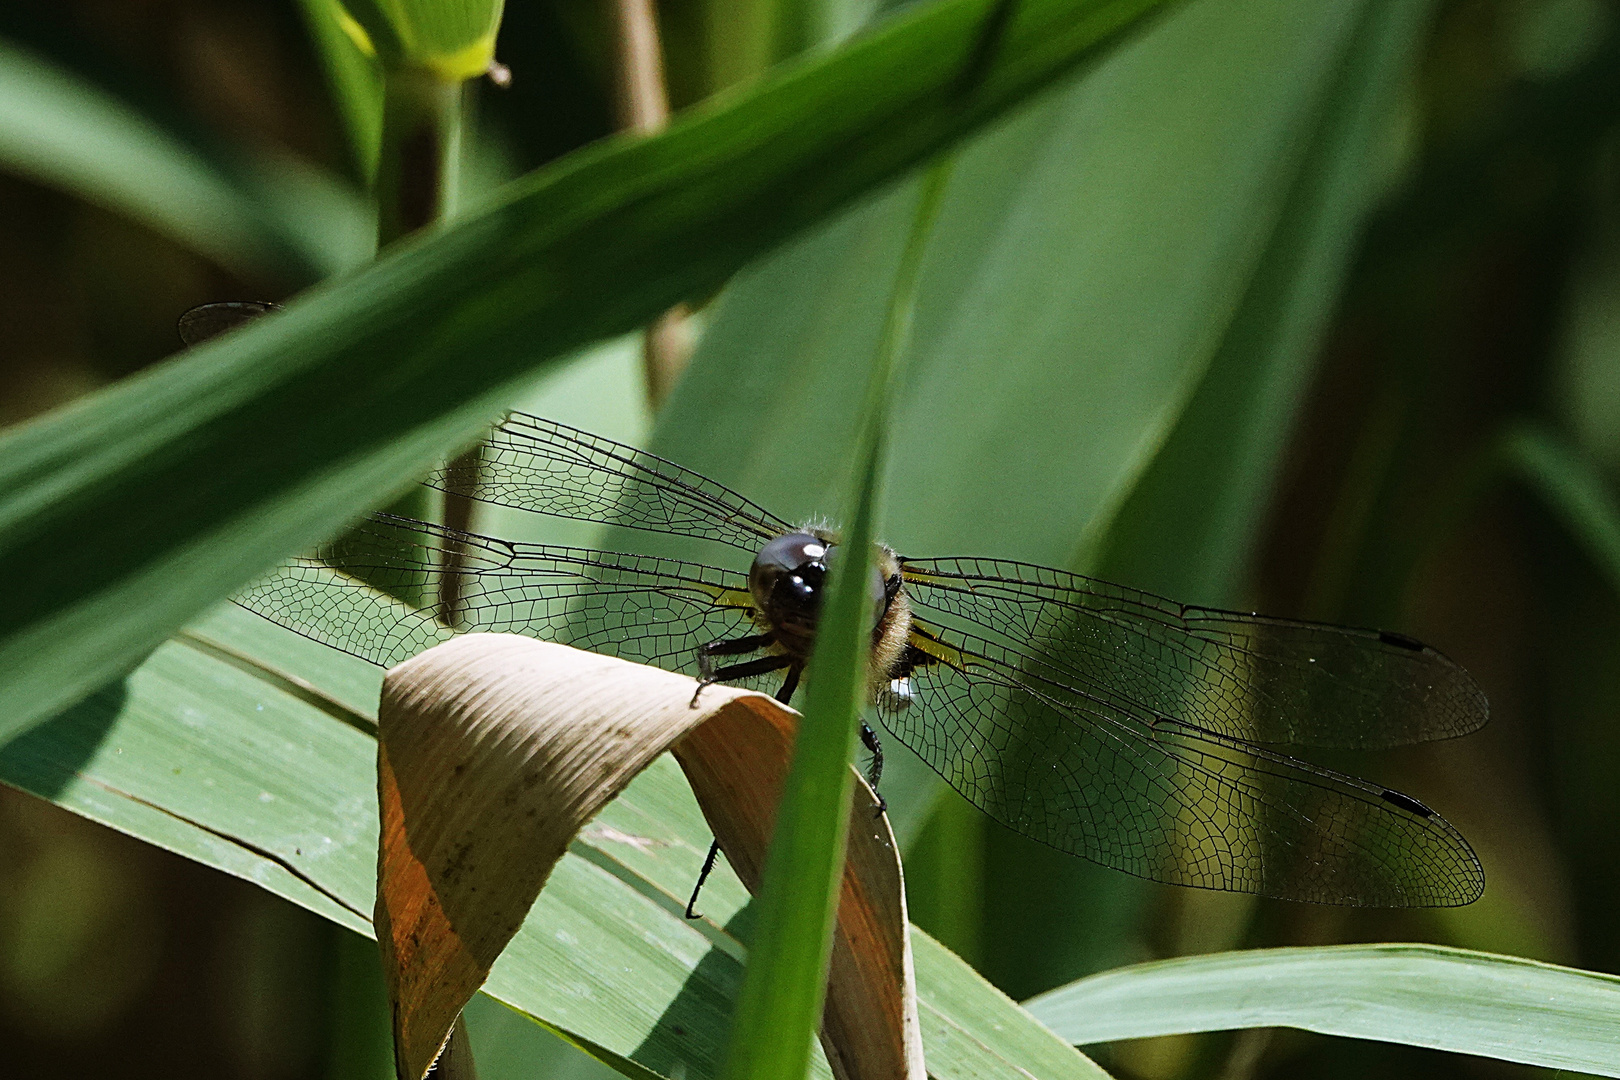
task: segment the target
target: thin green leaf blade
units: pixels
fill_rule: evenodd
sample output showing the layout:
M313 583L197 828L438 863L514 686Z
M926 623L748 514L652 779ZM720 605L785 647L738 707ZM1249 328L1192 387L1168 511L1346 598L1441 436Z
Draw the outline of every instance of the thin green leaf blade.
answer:
M1615 1038L1620 1007L1620 977L1517 958L1430 945L1386 944L1255 950L1190 957L1132 966L1089 977L1031 1000L1026 1007L1061 1036L1079 1044L1180 1033L1283 1025L1338 1035L1400 1043L1606 1076L1620 1076L1620 1039Z
M1505 467L1517 475L1542 501L1575 540L1581 545L1613 588L1620 592L1620 504L1600 470L1574 446L1543 426L1524 422L1503 434L1497 450Z
M872 558L874 493L880 459L873 445L858 481L857 510L829 574L829 592L818 625L805 704L765 866L752 947L731 1030L723 1075L730 1080L797 1080L806 1074L813 1035L819 1024L846 845L852 777L850 770L870 648L871 606L867 583Z
M916 200L908 242L892 284L885 326L867 381L862 434L850 499L851 521L829 575L828 594L818 623L805 708L765 870L758 929L731 1036L725 1075L735 1080L773 1077L790 1080L804 1076L810 1039L819 1024L843 867L851 784L850 765L860 713L868 695L874 617L869 579L873 567L877 507L886 454L888 421L897 375L909 343L922 261L952 169L948 158L931 167Z
M14 569L21 585L0 616L0 737L50 714L131 665L186 619L396 492L440 458L470 443L520 380L544 360L637 325L681 299L717 284L741 263L950 141L974 130L1117 39L1156 0L1029 0L1016 6L971 92L962 92L962 64L977 56L995 0L946 0L905 15L838 51L787 71L741 100L694 114L658 137L591 148L512 186L505 200L430 238L406 244L362 273L317 291L285 312L214 342L0 439L0 564ZM110 548L100 537L116 523L122 542Z
M85 79L14 43L0 41L0 163L7 169L129 217L242 275L267 275L300 286L344 265L347 250L299 243L292 222L278 218L274 204L171 131Z

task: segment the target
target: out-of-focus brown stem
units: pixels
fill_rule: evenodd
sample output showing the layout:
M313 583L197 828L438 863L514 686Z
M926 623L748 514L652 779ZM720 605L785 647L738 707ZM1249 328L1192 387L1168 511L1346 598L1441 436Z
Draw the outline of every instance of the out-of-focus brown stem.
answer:
M616 31L616 98L621 128L641 134L656 133L668 124L669 108L654 0L610 0ZM646 328L643 355L648 397L654 410L662 404L687 363L691 349L688 308L683 303L667 311Z
M480 482L482 444L479 444L451 461L444 471L442 522L446 528L460 533L471 532L473 505ZM443 546L443 559L438 586L438 619L447 625L455 627L461 605L464 584L465 546L458 537L446 537Z
M385 78L385 103L376 190L378 205L378 244L379 250L423 227L449 218L455 211L460 147L463 83L447 81L426 70L406 67L388 71Z
M611 0L617 33L616 82L616 101L621 128L641 133L651 133L661 130L668 122L669 110L654 0Z
M420 68L402 67L386 72L384 120L376 191L378 203L378 246L380 250L419 230L449 220L456 210L464 84ZM442 522L454 530L469 531L472 512L471 498L476 492L480 458L476 447L449 464L449 475L457 479L444 493ZM455 626L461 600L464 557L460 542L447 537L435 597L411 597L416 603L436 603L438 619ZM410 516L429 516L426 507L413 503L397 508Z

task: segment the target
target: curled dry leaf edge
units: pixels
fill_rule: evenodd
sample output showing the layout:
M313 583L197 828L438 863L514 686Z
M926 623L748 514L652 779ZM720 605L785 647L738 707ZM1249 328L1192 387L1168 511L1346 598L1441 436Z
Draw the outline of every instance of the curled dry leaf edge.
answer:
M461 1012L525 918L549 875L580 829L665 749L672 750L731 865L751 892L758 888L799 715L763 694L724 686L706 687L693 706L694 681L686 676L516 635L478 633L456 637L393 668L385 679L379 711L379 792L382 819L375 918L394 1021L396 1067L401 1080L420 1080L441 1054ZM869 787L857 782L820 1037L838 1080L923 1080L925 1074L900 862L892 834Z

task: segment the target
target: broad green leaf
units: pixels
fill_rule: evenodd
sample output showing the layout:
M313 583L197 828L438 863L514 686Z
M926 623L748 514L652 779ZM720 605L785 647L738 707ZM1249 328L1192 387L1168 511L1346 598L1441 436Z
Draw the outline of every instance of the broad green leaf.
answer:
M1363 222L1389 173L1386 147L1398 97L1408 82L1432 5L1426 0L1379 0L1360 5L1296 132L1277 151L1285 188L1262 253L1191 397L1163 426L1144 430L1145 452L1127 465L1117 496L1088 522L1069 566L1183 601L1229 607L1239 605L1252 547L1261 530L1286 445ZM1134 957L1131 932L1153 893L1150 886L990 833L987 919L999 946L986 956L985 969L1008 988L1031 992Z
M1616 1039L1616 1017L1620 1015L1620 977L1504 956L1428 945L1388 944L1255 950L1205 955L1138 965L1092 976L1029 1001L1028 1008L1061 1036L1080 1044L1176 1033L1279 1026L1453 1051L1558 1069L1620 1077L1620 1040Z
M1248 0L1182 4L1071 86L1021 110L964 149L924 271L910 387L898 412L884 538L908 555L984 554L1073 566L1083 537L1105 535L1123 505L1138 527L1171 523L1141 560L1101 567L1147 588L1231 588L1314 349L1314 341L1382 161L1368 150L1384 132L1378 104L1397 91L1422 21L1412 4L1300 4ZM845 472L860 380L851 367L872 352L905 228L908 190L873 198L741 274L723 297L685 381L677 387L653 441L655 451L731 484L790 520L812 519L836 508L833 486ZM988 881L1046 904L1032 920L998 919L989 965L1052 985L1128 944L1139 884L1025 844L1007 858L1032 865L1027 879L997 862ZM933 805L932 774L889 741L883 786L904 842ZM1211 457L1201 483L1155 484L1147 470L1159 452ZM1190 518L1185 534L1174 523L1183 499ZM1099 569L1094 549L1079 568ZM612 539L647 547L650 537ZM1073 872L1051 877L1061 859Z
M1340 290L1362 222L1382 193L1389 132L1433 6L1430 0L1373 0L1361 6L1332 80L1323 87L1294 153L1289 187L1261 259L1200 383L1114 516L1106 519L1100 551L1082 551L1075 560L1101 574L1194 603L1232 607L1273 487L1280 458L1316 360L1318 345Z
M1137 458L1157 446L1201 377L1267 245L1299 164L1298 142L1313 132L1319 103L1350 39L1359 5L1321 5L1306 12L1282 0L1206 1L1181 5L1066 90L1024 108L963 151L923 273L911 376L897 415L887 539L911 554L986 553L1059 564L1068 559L1085 524L1135 479ZM653 449L749 493L789 517L828 513L837 479L845 474L861 383L850 372L874 348L914 194L899 189L872 199L747 271L728 290L658 429Z
M1586 552L1613 588L1620 591L1620 505L1600 470L1577 449L1540 425L1525 423L1508 430L1501 439L1498 450L1505 467L1522 480Z
M381 672L227 605L160 649L128 679L0 748L0 780L115 828L248 880L358 932L369 934L376 856L375 742L369 732ZM730 929L748 896L723 864L704 891L705 921L687 922L681 912L710 836L678 768L665 756L587 828L554 873L526 923L495 968L486 992L605 1056L626 1058L662 1076L714 1076L746 949ZM931 1071L940 1078L1004 1075L1021 1066L1044 1077L1098 1077L1098 1070L925 936L914 933L918 970L923 973L923 1030Z
M386 502L435 461L472 441L493 412L542 361L644 322L676 301L712 287L754 255L998 115L1118 38L1156 0L1026 0L1003 22L997 0L945 0L896 18L834 53L787 69L747 96L694 112L654 139L608 141L509 186L503 200L430 237L401 245L367 270L316 290L285 313L226 336L0 438L0 561L19 583L0 615L0 734L9 734L58 710L130 666L187 618L369 508Z
M217 159L93 84L18 45L0 41L0 167L131 218L244 276L277 278L296 288L354 264L357 253L349 231L340 227L307 234L299 226L299 202L284 203L273 180L282 170L271 170L272 184L262 187L252 172ZM353 217L352 199L333 194L341 216ZM325 178L308 182L323 188L336 187Z

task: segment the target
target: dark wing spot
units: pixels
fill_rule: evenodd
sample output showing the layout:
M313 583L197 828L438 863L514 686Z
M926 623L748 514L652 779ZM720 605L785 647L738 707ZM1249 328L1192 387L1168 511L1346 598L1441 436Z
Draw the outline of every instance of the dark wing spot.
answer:
M1385 801L1398 808L1423 818L1429 818L1434 816L1434 812L1417 800L1402 793L1392 790L1384 790L1380 795Z
M1425 647L1422 643L1411 637L1398 633L1386 631L1379 631L1379 638L1381 642L1417 652L1425 651Z

